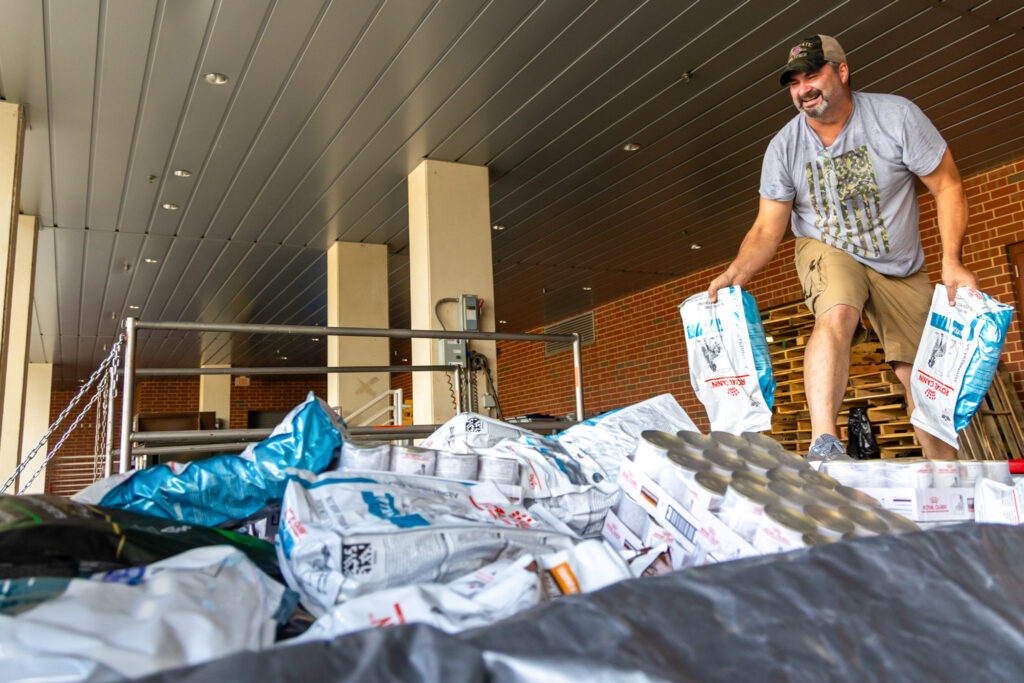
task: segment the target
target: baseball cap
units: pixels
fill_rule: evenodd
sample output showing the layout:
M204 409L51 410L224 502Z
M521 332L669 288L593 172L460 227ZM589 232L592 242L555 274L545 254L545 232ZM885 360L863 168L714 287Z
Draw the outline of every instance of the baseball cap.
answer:
M788 84L790 73L796 71L807 73L815 72L829 62L847 62L845 53L836 39L831 36L818 34L810 37L803 38L800 43L789 50L787 57L788 61L780 77L780 84L784 86Z

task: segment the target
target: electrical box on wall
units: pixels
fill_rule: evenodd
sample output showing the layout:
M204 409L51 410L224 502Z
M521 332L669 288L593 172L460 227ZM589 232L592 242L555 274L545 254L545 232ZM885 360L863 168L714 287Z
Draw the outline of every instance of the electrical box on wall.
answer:
M467 352L467 341L454 339L442 339L437 341L438 347L438 364L445 365L453 365L466 366Z
M461 294L459 298L459 329L462 331L480 331L479 323L483 302L478 296L470 294Z

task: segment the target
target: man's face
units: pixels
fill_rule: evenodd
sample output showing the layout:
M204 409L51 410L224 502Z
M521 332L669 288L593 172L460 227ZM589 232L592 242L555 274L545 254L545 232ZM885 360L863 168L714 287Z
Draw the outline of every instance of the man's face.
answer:
M845 89L839 74L829 63L813 73L793 72L790 76L789 86L794 105L798 111L811 118L818 119L824 117L830 106L836 103L846 96Z

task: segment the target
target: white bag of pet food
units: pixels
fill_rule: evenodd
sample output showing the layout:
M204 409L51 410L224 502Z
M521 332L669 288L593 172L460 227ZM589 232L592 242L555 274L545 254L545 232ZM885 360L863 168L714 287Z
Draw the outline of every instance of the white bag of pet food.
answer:
M516 439L523 435L535 435L534 432L472 412L459 413L446 422L420 443L420 447L453 453L464 454L476 452L480 449L493 446L505 439Z
M1024 524L1024 480L1018 481L1014 484L1007 484L987 478L979 478L975 484L974 495L975 522L980 523L986 523L1016 525Z
M538 574L527 567L535 562L534 555L526 553L517 559L502 558L445 584L435 583L396 587L357 597L334 606L299 637L286 641L285 645L316 640L332 640L341 635L369 628L382 628L410 623L428 624L449 633L489 625L539 603Z
M686 339L691 385L707 411L712 430L739 434L745 431L765 431L770 429L775 385L767 343L755 300L750 294L738 287L733 286L719 290L716 303L711 302L706 292L690 297L679 306Z
M276 544L282 574L290 587L299 592L303 606L318 617L341 601L387 588L420 583L444 583L512 553L530 552L536 555L569 548L578 540L554 519L545 519L541 505L529 510L509 502L492 483L465 484L431 477L390 473L366 473L357 477L336 471L318 476L306 471L292 470L283 499L280 527Z
M956 307L949 307L947 289L940 283L935 289L931 306L912 370L911 389L915 404L911 422L953 446L958 447L957 433L967 426L984 398L994 375L1014 308L1004 304L973 288L961 287L956 291Z

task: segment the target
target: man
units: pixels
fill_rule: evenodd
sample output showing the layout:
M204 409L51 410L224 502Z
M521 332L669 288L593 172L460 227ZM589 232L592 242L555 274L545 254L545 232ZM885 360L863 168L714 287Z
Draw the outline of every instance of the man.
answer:
M815 315L815 325L805 351L805 391L810 412L813 444L807 458L823 460L846 457L835 424L848 380L850 347L864 311L880 337L887 360L904 386L910 410L914 410L909 382L917 345L925 324L932 293L920 240L914 178L918 176L935 198L942 246L942 281L949 290L951 306L958 286L978 287L976 276L961 264L961 249L967 222L967 205L959 173L943 138L915 104L899 96L850 92L850 67L838 42L828 35L810 36L791 49L779 82L789 90L798 114L771 141L763 161L758 215L731 265L710 283L708 294L713 302L719 289L732 285L741 286L772 259L791 219L796 236L795 259L807 306ZM934 436L915 428L926 458L955 459L957 451Z

